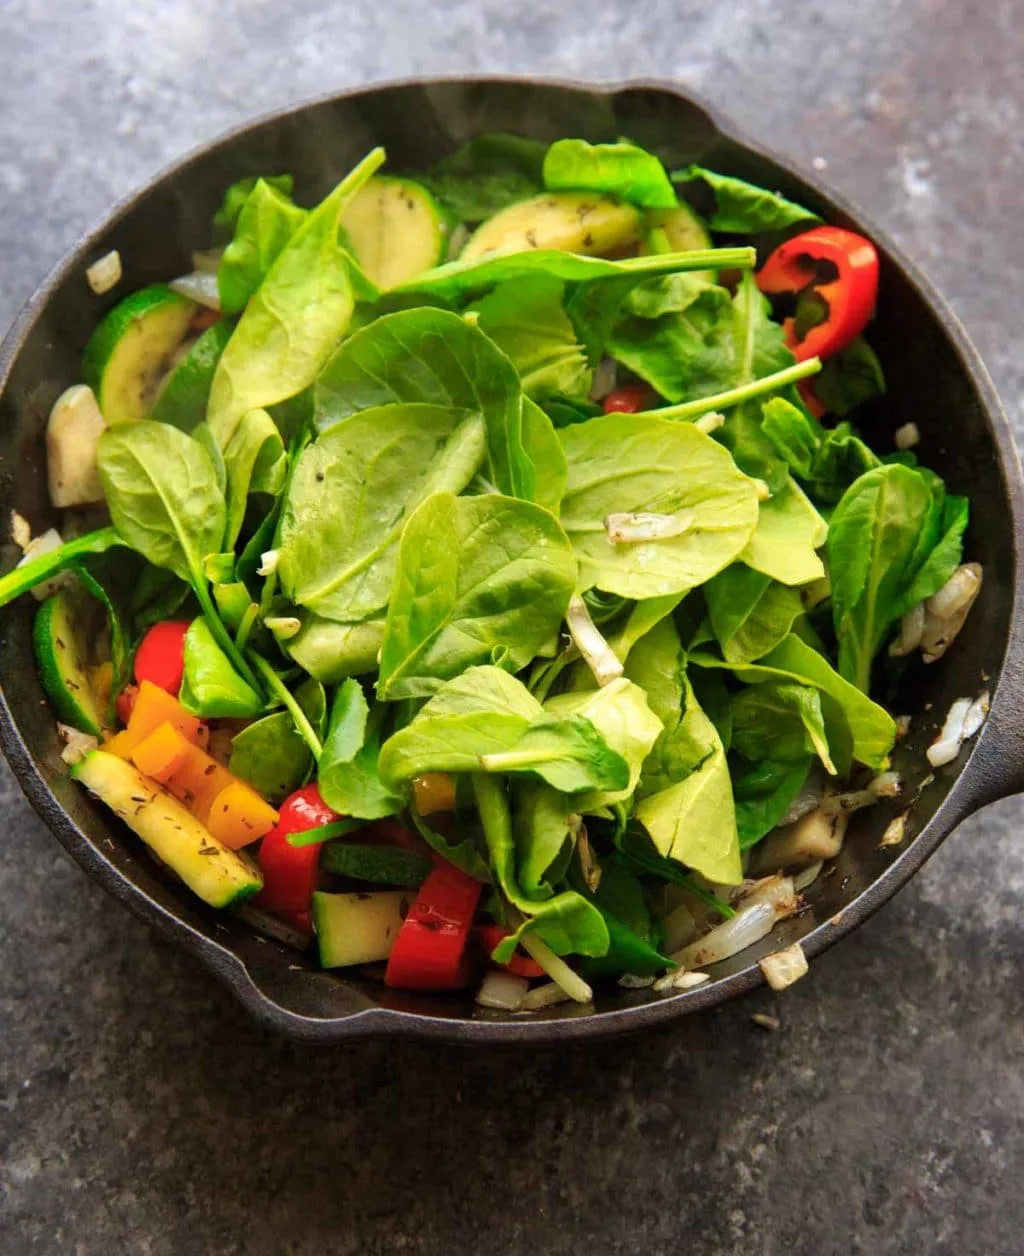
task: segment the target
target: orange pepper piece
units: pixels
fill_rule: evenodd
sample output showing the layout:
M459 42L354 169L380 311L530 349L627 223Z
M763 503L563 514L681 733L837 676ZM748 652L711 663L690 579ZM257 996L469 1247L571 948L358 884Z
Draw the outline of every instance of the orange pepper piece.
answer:
M250 843L265 835L278 821L278 813L254 790L243 781L234 778L215 798L206 821L206 827L213 837L231 849L237 849Z
M201 720L185 711L175 697L148 681L143 681L140 686L127 728L111 739L104 749L126 759L132 759L135 748L166 722L171 724L187 742L196 743L200 736Z

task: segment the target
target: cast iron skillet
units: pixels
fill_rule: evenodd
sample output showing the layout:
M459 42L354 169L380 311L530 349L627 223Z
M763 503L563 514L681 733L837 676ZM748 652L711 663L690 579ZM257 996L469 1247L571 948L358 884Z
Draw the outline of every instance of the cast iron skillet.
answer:
M985 566L984 590L954 648L938 666L913 665L889 701L893 709L913 715L911 736L897 747L895 761L915 798L903 846L879 849L878 836L896 809L859 812L831 875L817 879L806 912L784 923L757 947L713 968L713 982L667 999L613 986L598 993L593 1011L567 1004L527 1018L474 1010L470 998L414 996L391 992L371 981L338 978L223 914L211 912L159 869L135 840L66 776L50 709L36 677L30 635L33 602L27 598L0 614L0 743L25 793L68 852L115 897L186 947L226 983L258 1020L296 1038L328 1043L371 1033L504 1044L599 1037L634 1030L721 1002L761 983L758 957L800 938L811 959L870 916L909 879L962 819L987 803L1024 787L1024 736L1020 724L1024 651L1021 471L1010 430L984 368L957 321L932 289L862 215L741 135L696 100L672 87L646 83L596 87L550 81L491 79L401 82L323 99L250 124L177 163L121 205L57 267L29 303L0 349L0 516L16 508L39 530L55 522L47 500L42 440L45 418L58 393L78 379L80 351L104 309L128 292L190 269L190 249L207 247L210 218L229 182L254 173L294 172L302 201L310 204L375 143L386 145L392 170L427 165L479 131L512 129L547 141L570 135L601 142L625 134L657 152L671 166L696 161L774 188L873 238L883 257L880 309L870 335L889 381L889 394L863 421L870 441L885 450L896 427L914 419L923 433L922 454L955 492L969 496L973 515L965 553ZM929 783L924 751L952 700L987 689L993 694L992 714L979 737ZM126 274L116 292L97 299L84 281L85 266L114 247L120 251ZM4 570L18 557L4 526Z

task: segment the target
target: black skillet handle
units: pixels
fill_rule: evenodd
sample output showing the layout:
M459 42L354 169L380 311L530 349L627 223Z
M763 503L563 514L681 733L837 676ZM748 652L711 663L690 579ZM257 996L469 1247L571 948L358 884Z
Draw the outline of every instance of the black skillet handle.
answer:
M1011 642L989 714L954 790L957 803L956 823L977 811L988 804L1024 791L1024 666L1021 649L1015 649Z

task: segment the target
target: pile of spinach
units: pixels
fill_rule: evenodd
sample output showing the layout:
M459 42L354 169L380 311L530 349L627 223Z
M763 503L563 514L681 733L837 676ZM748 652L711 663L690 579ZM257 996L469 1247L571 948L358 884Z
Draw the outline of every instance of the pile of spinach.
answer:
M593 189L662 212L686 194L727 248L609 260L542 251L440 265L383 299L361 272L338 222L346 204L384 159L376 149L314 209L298 208L287 177L246 180L229 190L217 224L231 235L218 275L224 311L239 316L215 371L205 422L190 433L148 419L108 430L98 454L111 524L0 579L0 604L67 567L88 571L110 547L128 547L143 562L132 607L104 599L121 648L163 614L191 612L181 702L198 715L252 720L234 741L230 767L274 802L314 775L328 804L366 821L402 812L439 853L494 886L489 909L516 932L533 929L556 953L589 957L595 972L653 972L664 966L650 904L657 885L696 873L716 883L740 880L743 853L779 822L815 764L832 776L886 765L896 732L890 715L867 695L874 661L904 612L940 587L958 564L968 507L927 470L873 454L846 421L829 430L809 417L792 385L801 375L752 276L754 251L731 240L796 229L814 216L777 194L694 166L669 176L656 158L631 144L541 143L504 135L478 137L420 178L468 226L541 189ZM640 415L604 414L588 399L597 367L608 358L667 402ZM457 806L444 829L414 812L412 781L432 771L454 774ZM874 356L861 344L831 386L856 402L883 386ZM605 671L587 665L596 640L605 646ZM612 518L636 533L611 539Z

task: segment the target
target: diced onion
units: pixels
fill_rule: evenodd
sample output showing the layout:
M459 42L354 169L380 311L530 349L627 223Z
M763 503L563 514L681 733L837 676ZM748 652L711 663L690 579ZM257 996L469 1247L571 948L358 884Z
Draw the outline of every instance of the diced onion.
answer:
M95 736L85 733L74 727L58 722L57 727L58 732L65 744L61 757L64 762L70 766L77 764L92 751L98 748L98 740Z
M890 821L883 833L879 844L882 848L901 844L905 840L906 832L907 814L903 813Z
M569 1001L570 997L560 985L554 982L550 982L532 989L525 996L521 1007L521 1011L535 1011L564 1002Z
M273 549L261 553L261 562L256 574L265 577L273 574L276 570L279 559L279 550Z
M920 432L916 423L908 422L897 429L894 434L894 442L897 449L901 451L909 450L921 442Z
M900 715L895 718L896 730L896 737L897 741L901 740L907 736L911 728L912 718L910 715Z
M897 797L903 792L903 780L900 774L894 771L886 771L875 777L870 783L868 788L876 798L890 798Z
M628 989L639 989L648 988L654 984L654 977L627 973L619 977L617 984L621 987Z
M963 730L964 738L967 739L975 735L981 728L990 709L990 696L985 690L975 701L965 716Z
M796 942L789 947L764 957L758 962L768 983L773 990L780 991L788 987L805 975L809 970L807 960L800 943Z
M86 269L87 282L94 293L102 295L114 288L120 281L122 277L122 266L120 254L117 250L111 250Z
M723 426L726 421L723 414L715 412L711 412L700 417L693 422L693 426L704 434L709 435Z
M672 514L662 514L645 512L631 513L612 513L605 518L604 524L609 540L616 544L631 544L670 538L688 533L697 518L693 510L682 510Z
M594 402L600 402L616 388L617 365L614 359L609 357L604 357L595 369L589 394L589 399Z
M171 290L209 309L219 312L221 308L217 274L197 270L171 280L168 285Z
M567 628L574 643L600 686L606 685L623 674L624 667L594 623L581 596L575 594L570 601L566 616Z
M17 565L20 567L57 549L64 543L61 535L55 528L50 528L30 541ZM43 601L66 584L71 573L63 572L32 587L30 591L37 600Z
M958 568L943 587L925 603L926 616L921 641L923 659L927 664L936 661L945 654L961 630L982 586L983 569L980 564L970 563Z
M972 708L972 700L968 698L960 698L953 702L948 712L943 726L938 737L929 747L926 753L928 760L932 767L944 766L956 759L965 736L965 723L968 711Z
M693 971L685 971L675 974L673 982L676 989L690 989L703 984L710 980L710 976L707 972Z
M475 1002L480 1006L504 1011L515 1012L521 1009L529 987L528 981L524 978L502 970L492 970L486 974L475 996Z
M28 521L17 510L12 510L10 535L14 543L23 551L28 547L32 539L31 527Z

